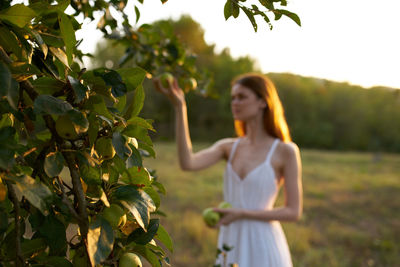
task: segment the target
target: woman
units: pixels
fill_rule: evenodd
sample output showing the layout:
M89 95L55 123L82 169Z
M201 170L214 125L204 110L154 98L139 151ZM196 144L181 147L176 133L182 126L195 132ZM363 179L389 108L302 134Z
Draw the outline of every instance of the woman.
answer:
M155 80L156 88L170 99L175 109L176 117L176 137L180 165L183 170L199 170L210 166L222 159L228 160L224 176L224 200L232 204L232 209L213 209L223 215L217 225L220 229L218 241L219 249L225 244L234 248L226 254L225 260L220 255L216 263L222 265L235 263L242 267L257 267L268 266L273 267L292 266L291 258L286 239L279 221L293 221L298 220L302 212L301 162L298 148L291 140L281 103L273 83L265 76L257 74L247 74L237 77L232 83L231 96L231 108L235 123L235 127L238 138L229 138L223 139L206 149L193 154L188 126L186 104L183 92L178 86L176 80L169 84L169 88L164 88L159 80ZM273 207L281 184L285 193L285 204L281 207Z

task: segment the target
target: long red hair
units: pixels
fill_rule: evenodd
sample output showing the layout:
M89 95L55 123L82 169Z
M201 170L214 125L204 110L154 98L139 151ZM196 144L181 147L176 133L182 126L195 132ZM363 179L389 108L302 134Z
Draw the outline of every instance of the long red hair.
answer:
M265 100L267 104L267 106L264 111L264 127L267 133L272 136L280 139L283 141L287 142L291 141L291 137L284 113L284 110L276 89L272 81L264 75L249 73L237 77L232 81L232 85L239 84L251 90L259 97ZM244 136L246 133L246 126L244 121L235 120L235 131L238 136Z

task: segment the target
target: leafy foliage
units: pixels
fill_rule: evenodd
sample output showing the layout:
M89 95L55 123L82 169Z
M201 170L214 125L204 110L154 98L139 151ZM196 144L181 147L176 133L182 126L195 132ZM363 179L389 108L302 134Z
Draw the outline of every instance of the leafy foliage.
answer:
M159 222L161 200L160 195L166 192L154 172L143 166L143 157L155 155L149 132L155 131L151 121L140 117L145 97L145 80L166 71L171 71L180 79L195 77L203 82L206 94L209 77L198 72L195 63L196 57L188 53L167 22L150 25L130 26L124 9L128 0L92 1L68 0L55 1L35 0L26 5L2 1L0 5L0 252L1 264L5 266L23 266L27 265L44 266L95 266L100 265L115 266L122 255L127 252L137 253L154 266L168 265L169 260L163 247L173 252L172 239ZM81 67L84 55L79 48L80 40L76 40L75 32L83 25L76 20L78 16L91 20L95 19L94 14L100 14L99 28L107 37L127 47L116 69L100 67L89 71ZM115 225L103 211L111 206L120 208L124 212ZM135 5L136 24L140 17L139 1ZM121 28L113 12L119 14L123 19ZM73 9L73 15L66 14L67 6Z

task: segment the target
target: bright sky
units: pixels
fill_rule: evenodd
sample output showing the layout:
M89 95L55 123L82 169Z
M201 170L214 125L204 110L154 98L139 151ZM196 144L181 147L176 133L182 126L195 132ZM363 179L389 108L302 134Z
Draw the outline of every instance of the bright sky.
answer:
M398 13L400 9L400 0L289 0L287 9L298 14L302 21L302 27L298 27L295 23L285 17L274 23L274 28L271 32L262 20L258 20L259 30L255 34L251 25L245 14L241 13L238 19L231 18L226 22L223 15L224 0L169 0L166 4L162 5L160 0L145 0L143 5L131 0L128 6L134 24L134 18L133 4L137 4L141 12L139 24L146 23L165 18L179 18L181 14L189 14L196 21L200 23L205 31L205 39L210 44L215 44L218 51L228 47L234 57L249 55L257 60L263 72L286 72L343 82L369 87L377 85L400 88L400 17ZM96 40L102 35L95 31L95 22L77 33L77 39L85 37L81 47L84 52L94 52Z

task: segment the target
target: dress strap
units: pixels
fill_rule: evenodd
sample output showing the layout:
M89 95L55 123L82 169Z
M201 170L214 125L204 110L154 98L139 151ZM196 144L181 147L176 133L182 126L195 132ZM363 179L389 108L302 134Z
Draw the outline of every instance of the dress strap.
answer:
M239 137L233 144L231 150L229 157L228 162L231 162L232 159L236 150L238 143L239 145L240 139Z
M269 163L275 150L277 145L278 145L279 141L279 138L276 138L273 143L268 153L266 160L267 163Z

